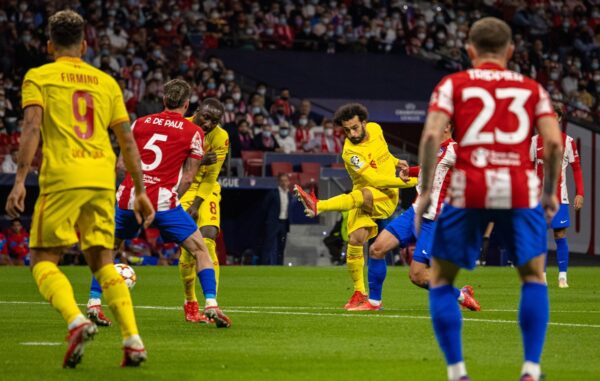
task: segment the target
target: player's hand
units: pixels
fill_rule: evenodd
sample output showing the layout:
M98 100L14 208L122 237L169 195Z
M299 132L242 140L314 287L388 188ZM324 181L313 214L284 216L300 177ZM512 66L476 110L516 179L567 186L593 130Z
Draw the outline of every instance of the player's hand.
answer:
M144 228L148 228L153 221L155 216L155 211L149 198L145 192L136 195L134 203L134 212L136 219L139 224L143 224Z
M423 191L419 197L418 204L415 210L415 222L414 220L416 234L420 234L420 230L422 217L429 207L431 203L431 191Z
M405 182L407 182L410 180L409 171L409 167L405 167L405 168L400 169L399 175L398 177Z
M25 187L23 183L15 183L8 197L5 210L10 218L15 218L19 217L22 212L24 212L25 208L24 202L25 202L26 191Z
M217 156L215 152L210 151L205 153L201 161L201 165L211 165L216 163L217 161Z
M409 166L407 161L406 160L398 159L398 164L397 162L396 167L400 169L400 170L407 169L408 171Z
M576 195L575 199L574 200L574 210L577 211L581 210L583 206L584 201L584 197L581 195Z
M549 195L543 194L541 198L541 204L544 210L546 220L548 224L550 224L555 214L557 213L559 205L558 204L558 200L555 194Z

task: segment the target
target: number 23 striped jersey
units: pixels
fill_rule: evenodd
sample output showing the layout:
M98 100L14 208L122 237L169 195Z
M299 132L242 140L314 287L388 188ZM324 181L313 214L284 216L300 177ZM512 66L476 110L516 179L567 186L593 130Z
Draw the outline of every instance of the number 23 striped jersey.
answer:
M440 111L446 113L453 121L455 139L458 144L456 165L452 175L449 197L450 204L456 207L501 209L522 208L534 208L539 202L539 181L529 157L530 141L534 128L541 117L555 116L548 94L537 82L518 73L507 70L494 63L485 63L478 67L447 76L437 85L430 100L429 111Z

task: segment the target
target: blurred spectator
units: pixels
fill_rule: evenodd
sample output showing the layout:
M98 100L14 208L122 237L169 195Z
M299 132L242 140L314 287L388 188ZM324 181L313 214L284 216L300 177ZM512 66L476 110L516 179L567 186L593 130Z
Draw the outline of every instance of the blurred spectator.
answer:
M10 154L5 156L3 161L2 164L2 173L11 173L13 174L17 172L17 166L18 168L17 161L18 149L14 148L10 150Z
M271 107L270 114L274 115L279 113L287 118L291 118L294 111L294 107L289 103L290 97L290 90L287 88L282 88L279 97L276 101Z
M285 154L286 153L291 153L296 152L296 144L294 139L291 135L291 130L288 124L284 123L285 124L280 124L278 134L277 132L276 138L277 142Z
M248 121L244 119L240 119L237 124L237 133L232 135L231 142L232 157L238 158L241 157L241 151L246 150L254 150L254 144L253 137Z
M291 123L290 115L286 111L286 107L288 107L288 103L282 100L283 99L278 99L272 107L272 112L271 117L274 123L279 125L280 124L287 124Z
M8 247L8 253L14 265L23 265L27 256L29 255L29 236L28 232L24 228L19 218L11 220L11 226L5 231L6 235Z
M311 103L309 99L303 99L300 104L299 108L292 116L292 121L296 126L299 122L300 118L305 117L307 123L310 122L314 123L316 125L320 125L322 122L322 116L318 115L319 114L313 112L312 109Z
M343 144L341 140L335 133L333 121L329 120L323 120L323 133L321 136L321 152L326 153L341 153L343 146Z
M264 124L261 129L261 132L254 136L254 149L262 151L282 151L279 145L274 137L272 133L272 128L269 124Z
M138 118L144 116L160 112L164 109L162 100L158 95L159 90L157 81L154 79L148 82L145 95L138 104L136 110L137 116Z

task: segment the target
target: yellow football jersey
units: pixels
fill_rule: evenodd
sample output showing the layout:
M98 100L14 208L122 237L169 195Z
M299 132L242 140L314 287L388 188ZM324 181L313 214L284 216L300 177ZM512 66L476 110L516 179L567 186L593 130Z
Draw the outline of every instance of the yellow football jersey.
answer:
M54 62L28 71L22 85L22 108L37 104L43 108L43 117L41 131L43 142L43 159L39 179L41 194L76 188L92 188L115 189L115 156L110 143L108 128L129 121L121 90L115 80L110 76L79 59L74 57L60 57Z
M399 160L394 157L390 153L381 128L377 123L369 122L365 126L368 138L358 144L354 144L348 139L345 140L342 154L342 158L353 183L353 190L360 189L369 186L377 188L387 188L374 183L370 183L367 178L372 177L396 179L396 165ZM411 180L404 185L394 187L402 188L415 186L415 182ZM366 171L371 171L368 177Z
M227 132L219 125L205 135L203 148L205 153L211 151L216 153L217 161L215 164L207 166L201 166L196 175L191 186L186 193L191 192L202 199L206 200L211 193L219 193L221 189L217 179L229 150L229 137ZM187 120L193 121L191 117Z

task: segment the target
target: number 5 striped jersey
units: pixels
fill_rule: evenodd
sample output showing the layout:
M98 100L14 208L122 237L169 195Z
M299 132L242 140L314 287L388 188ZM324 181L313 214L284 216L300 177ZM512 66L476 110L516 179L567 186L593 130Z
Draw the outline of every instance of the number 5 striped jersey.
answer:
M455 139L458 143L456 164L452 176L448 202L455 207L501 209L522 208L534 208L539 202L539 181L529 157L530 139L539 119L546 116L555 116L548 94L536 81L492 63L485 63L478 67L447 76L437 85L430 100L429 111L440 111L449 115L454 125Z
M43 159L39 178L40 190L42 194L77 188L115 189L115 157L109 139L108 128L129 121L120 88L112 77L74 57L60 57L56 61L28 71L22 84L22 108L34 105L43 107L43 117L41 130Z
M184 118L181 114L169 111L162 112L138 118L132 125L132 131L140 153L143 173L143 178L147 193L156 211L166 211L179 205L177 190L182 179L184 163L188 157L199 160L203 157L203 145L204 135L202 129ZM122 209L133 209L134 195L134 184L129 172L117 192L117 199L118 207Z

